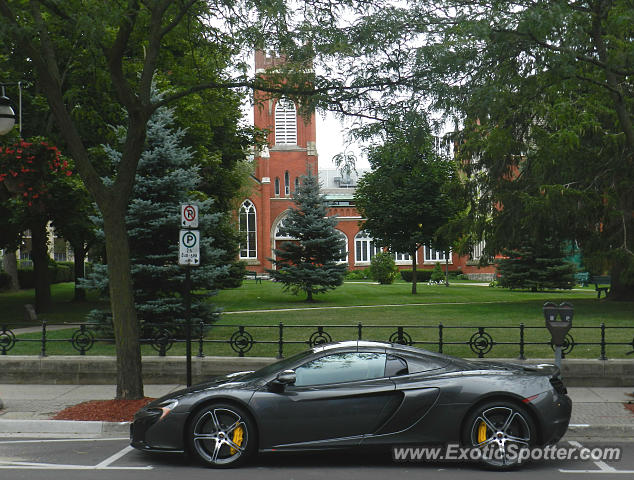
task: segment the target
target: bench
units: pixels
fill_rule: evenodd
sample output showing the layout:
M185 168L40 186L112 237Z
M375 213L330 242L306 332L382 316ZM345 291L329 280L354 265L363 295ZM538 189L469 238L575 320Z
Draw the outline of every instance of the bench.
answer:
M597 298L601 298L601 293L604 292L606 297L609 295L611 286L611 277L606 275L604 276L593 276L590 283L594 283L597 294Z
M262 277L258 276L257 272L247 270L245 273L245 277L248 278L250 277L255 280L255 283L262 283Z
M576 283L583 287L586 287L589 283L590 278L590 274L587 272L579 272L575 274L575 277Z

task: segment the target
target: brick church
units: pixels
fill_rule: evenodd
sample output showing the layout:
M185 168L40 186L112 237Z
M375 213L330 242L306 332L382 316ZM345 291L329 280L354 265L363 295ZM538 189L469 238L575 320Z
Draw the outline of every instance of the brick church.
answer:
M320 170L318 162L318 146L316 142L316 122L314 111L310 116L300 115L294 103L286 98L254 101L254 126L269 130L268 147L256 152L254 160L255 170L251 179L253 183L250 195L242 201L238 211L239 224L244 240L240 247L240 259L246 262L248 270L261 273L272 267L273 249L282 242L290 240L279 235L279 227L283 223L288 209L294 207L291 196L299 184L300 176L317 172L323 193L329 204L329 216L335 216L338 221L336 228L345 239L347 255L341 259L352 269L368 268L372 258L379 249L369 234L359 228L362 219L354 205L353 195L358 178L363 172L342 175L338 170ZM495 270L494 266L479 268L477 262L480 253L477 248L473 259L450 254L448 265L450 271L460 271L472 278L487 280L493 277ZM438 261L444 266L446 262L445 253L424 246L417 253L417 269L431 269ZM260 73L284 61L272 54L258 51L255 55L256 73ZM411 268L412 262L409 254L395 253L395 261L400 268Z

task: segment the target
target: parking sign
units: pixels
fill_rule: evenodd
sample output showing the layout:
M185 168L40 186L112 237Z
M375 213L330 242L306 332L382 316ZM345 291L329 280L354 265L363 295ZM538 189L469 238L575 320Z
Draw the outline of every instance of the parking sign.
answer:
M200 264L200 232L197 230L180 230L179 237L180 241L179 254L179 265L192 265L196 266Z

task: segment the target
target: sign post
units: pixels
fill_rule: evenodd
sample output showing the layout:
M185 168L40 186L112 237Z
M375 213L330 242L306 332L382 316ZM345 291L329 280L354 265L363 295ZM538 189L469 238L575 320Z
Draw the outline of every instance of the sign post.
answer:
M186 330L186 374L187 378L186 382L188 387L192 385L191 350L191 267L200 265L200 232L193 229L198 227L198 206L188 204L186 205L181 205L181 225L182 229L179 232L179 265L185 265L185 280L184 291Z

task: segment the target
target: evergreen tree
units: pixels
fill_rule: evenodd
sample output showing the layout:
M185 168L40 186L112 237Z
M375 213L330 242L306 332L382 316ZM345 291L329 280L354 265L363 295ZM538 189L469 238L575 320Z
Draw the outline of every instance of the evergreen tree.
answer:
M505 258L498 260L498 270L500 274L500 286L512 289L529 289L533 291L558 288L563 289L571 289L575 284L574 274L575 270L574 265L564 260L562 249L551 242L545 242L538 246L525 243L515 248L503 250Z
M184 322L185 310L183 299L185 274L185 268L178 265L178 259L181 204L195 202L199 207L200 252L201 260L200 265L191 269L192 290L212 290L227 278L230 266L226 261L226 250L216 247L215 235L223 228L224 219L220 213L209 214L213 201L202 197L196 190L201 181L198 167L192 166L192 155L189 149L180 145L185 130L173 128L173 111L162 107L154 115L148 125L147 143L138 167L133 193L126 218L130 242L135 305L146 336L150 331L151 324L178 324ZM202 298L193 297L192 302L192 319L210 320L213 316L213 305ZM86 286L105 290L108 282L105 268L101 268L91 275ZM114 163L118 163L121 153L116 149L108 146L105 151ZM93 311L91 317L103 320L104 312Z
M277 259L271 259L277 269L268 271L275 280L284 283L284 289L296 294L300 291L307 293L307 301L312 302L314 294L323 293L342 285L347 266L340 262L345 248L345 242L335 228L336 220L332 217L327 217L327 205L324 197L319 192L318 178L311 174L302 177L300 185L294 194L293 199L297 208L290 210L280 230L281 234L295 240L283 242L279 248L273 250Z

